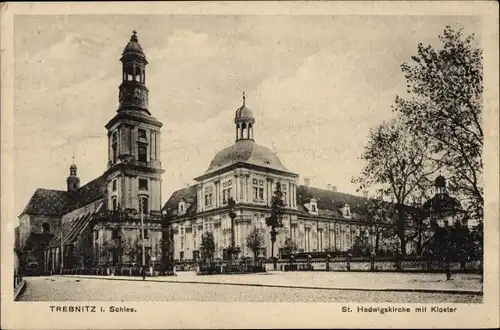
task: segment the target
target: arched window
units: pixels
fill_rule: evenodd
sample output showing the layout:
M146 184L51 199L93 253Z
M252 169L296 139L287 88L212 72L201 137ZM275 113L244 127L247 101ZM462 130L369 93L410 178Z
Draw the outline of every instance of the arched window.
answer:
M42 225L42 232L45 233L50 233L50 224L48 222L44 222Z

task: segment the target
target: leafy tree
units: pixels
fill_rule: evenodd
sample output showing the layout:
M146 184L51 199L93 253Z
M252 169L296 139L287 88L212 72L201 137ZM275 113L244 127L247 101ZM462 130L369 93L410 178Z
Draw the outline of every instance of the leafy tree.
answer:
M355 237L351 250L352 255L357 256L370 256L371 251L371 247L366 236L362 235L359 235Z
M450 187L461 199L473 218L483 220L483 163L481 158L483 147L482 110L483 76L482 51L475 42L474 35L464 36L462 30L455 31L448 25L439 39L441 46L435 47L419 43L416 55L411 57L412 61L401 66L407 82L408 94L406 98L397 97L395 111L402 114L406 125L412 133L426 140L433 155L446 169L449 174Z
M254 228L248 235L246 238L246 245L254 254L254 260L256 263L258 256L258 254L265 245L264 237L263 236L262 231L256 228Z
M429 149L426 139L417 139L403 124L400 116L389 121L384 122L374 129L370 130L367 144L361 157L366 163L360 175L352 179L352 182L360 184L360 190L370 186L379 186L385 196L390 196L394 201L394 208L396 215L394 219L394 226L400 242L400 253L406 256L406 244L409 239L406 234L409 211L408 205L421 186L425 185L430 174L435 173L440 166L428 158Z
M288 236L285 240L283 248L283 252L290 255L298 251L299 249L299 247L296 241L289 237Z
M201 255L202 260L204 260L210 264L212 264L214 256L215 250L215 246L214 237L212 233L213 232L204 232L202 235L202 239L200 247Z
M266 220L266 224L271 227L270 233L271 247L271 255L274 259L274 245L276 241L277 232L276 228L281 228L283 225L282 221L282 217L284 212L284 203L282 198L283 194L281 191L281 184L279 181L276 185L276 189L272 197L271 202L271 212L270 216Z
M465 260L467 257L467 253L469 241L469 230L464 224L457 222L452 226L440 226L436 223L434 223L434 234L430 242L427 246L425 252L428 255L446 262L447 264L447 279L451 278L450 264L452 261Z

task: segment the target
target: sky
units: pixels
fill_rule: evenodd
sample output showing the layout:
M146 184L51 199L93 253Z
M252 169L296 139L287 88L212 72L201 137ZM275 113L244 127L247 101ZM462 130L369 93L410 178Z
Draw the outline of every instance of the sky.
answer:
M15 171L15 212L19 215L37 188L65 190L73 153L82 185L101 175L107 164L107 133L104 126L116 113L118 105L118 87L121 82L121 54L134 28L148 60L146 83L149 90L149 109L154 117L162 122L163 203L167 201L172 192L193 183L193 178L204 173L217 152L235 142L234 112L242 103L242 91L246 92L246 105L253 110L256 121L254 132L255 142L273 149L289 170L300 175L300 184L306 176L311 178L311 185L322 189L331 184L343 192L362 195L350 181L365 165L360 159L369 129L392 117L391 106L397 94L404 96L406 84L400 66L415 54L419 42L435 45L446 25L463 29L466 34L479 33L481 23L472 17L442 16L227 16L218 15L92 16L32 16L15 16L15 97L14 101Z

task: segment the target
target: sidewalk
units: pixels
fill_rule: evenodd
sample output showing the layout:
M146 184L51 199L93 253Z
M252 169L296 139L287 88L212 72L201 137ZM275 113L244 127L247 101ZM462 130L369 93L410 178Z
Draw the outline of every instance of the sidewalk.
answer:
M14 301L16 301L19 297L23 290L25 289L26 285L26 281L23 279L14 289Z
M373 291L392 291L467 294L475 294L482 295L482 285L479 275L469 274L453 274L451 281L445 281L445 274L438 274L380 273L340 272L271 272L256 274L212 275L198 275L194 272L178 272L176 276L160 277L147 277L145 281L154 282L230 285L277 287L334 290ZM110 280L135 281L142 281L142 277L118 276L68 275L63 276L68 277Z

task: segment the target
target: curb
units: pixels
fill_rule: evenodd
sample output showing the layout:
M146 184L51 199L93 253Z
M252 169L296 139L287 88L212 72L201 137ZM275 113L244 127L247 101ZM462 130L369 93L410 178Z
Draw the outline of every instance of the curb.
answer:
M196 284L219 285L245 286L258 287L283 288L306 289L340 291L372 291L395 292L404 292L427 293L459 294L468 295L478 295L483 296L483 291L463 290L439 289L415 289L393 288L339 288L331 287L309 286L280 285L276 284L267 284L245 283L223 282L201 281L167 281L150 279L146 282L166 283L173 284ZM139 279L135 280L131 279L104 277L98 277L69 275L74 278L107 280L122 281L138 281L142 282L143 280Z
M24 291L27 285L27 283L24 279L20 287L17 291L18 292L14 292L14 301L18 301L18 300L20 296Z

